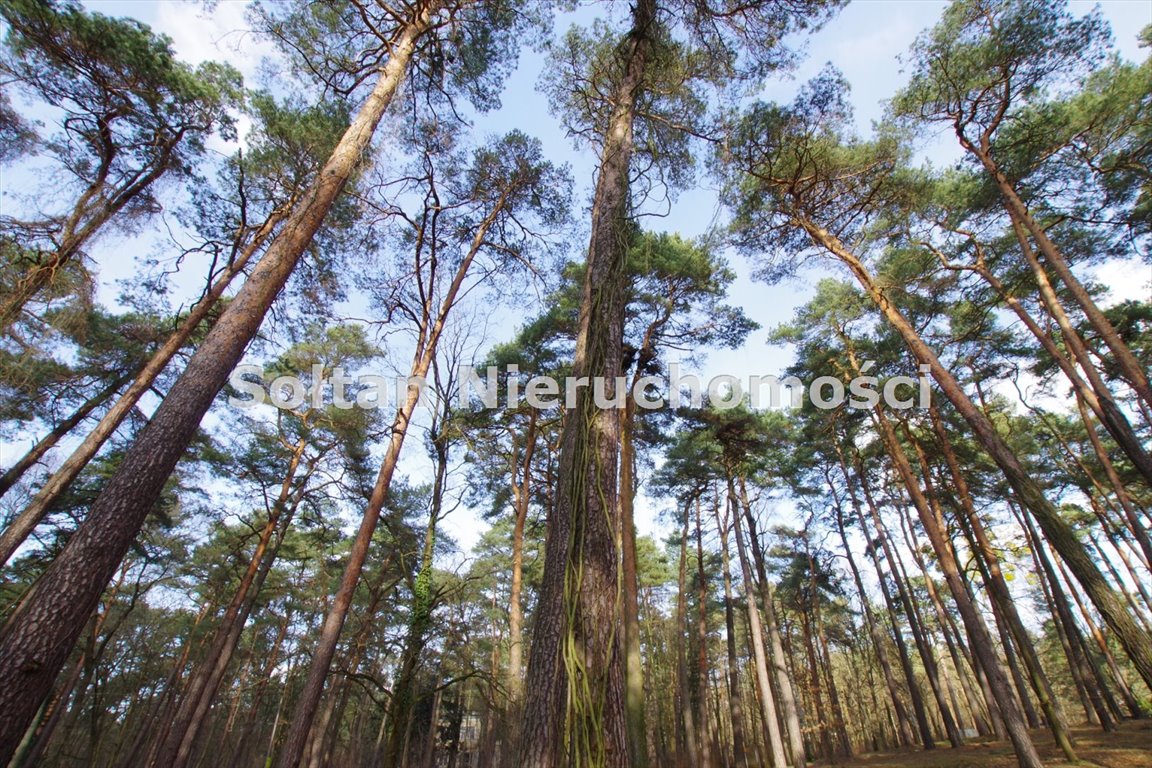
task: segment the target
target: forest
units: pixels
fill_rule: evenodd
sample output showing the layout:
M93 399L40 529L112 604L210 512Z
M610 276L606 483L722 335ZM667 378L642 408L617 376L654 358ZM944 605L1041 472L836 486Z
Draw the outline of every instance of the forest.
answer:
M807 65L809 45L849 10L846 0L185 0L153 3L0 0L0 766L72 768L800 768L804 766L1152 766L1152 10L1142 30L1115 28L1104 8L1058 0L951 0L899 51L900 81L868 85L882 100L868 126L858 119L851 70ZM149 20L190 7L201 19L227 13L245 26L196 61ZM758 399L749 371L807 386ZM788 361L779 371L758 367L765 340Z

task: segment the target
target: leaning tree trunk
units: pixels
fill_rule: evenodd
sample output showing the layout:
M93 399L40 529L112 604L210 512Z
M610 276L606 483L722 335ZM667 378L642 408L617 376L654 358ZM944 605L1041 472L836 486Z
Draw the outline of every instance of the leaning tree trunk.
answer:
M85 401L74 411L56 424L44 437L39 440L17 461L0 475L0 497L5 494L63 438L107 400L132 377L129 373L116 377L103 388ZM7 529L0 537L0 563L5 563L15 547L6 544L4 540L7 535Z
M240 274L252 257L265 243L284 216L282 210L273 213L257 231L248 245L214 282L210 288L192 308L178 326L135 375L130 384L83 440L45 482L27 505L0 535L0 563L5 563L41 521L58 498L64 493L137 405L142 396L149 391L172 358L182 349L216 304L234 278Z
M293 718L276 764L280 768L296 768L303 754L344 623L351 608L352 600L367 558L372 539L388 496L410 424L421 394L419 387L409 384L405 399L392 421L390 439L365 511L352 545L338 589L324 620L302 692L296 703ZM460 297L470 268L507 201L503 196L478 225L470 244L441 300L438 312L430 305L425 307L425 324L420 329L408 380L423 379L431 369L450 314Z
M923 663L925 674L937 705L945 731L951 745L958 748L962 741L941 686L938 665L933 651L926 638L919 612L910 593L911 586L898 553L892 543L877 506L867 486L864 487L873 523L901 605L918 652Z
M87 616L133 541L208 409L236 364L366 151L377 126L402 81L417 40L427 26L434 7L427 7L397 40L371 94L339 142L298 207L194 355L91 508L88 515L0 633L0 764L7 763L72 649Z
M958 565L948 545L947 534L942 521L935 515L916 478L908 458L883 410L877 406L872 412L888 452L919 515L936 557L971 640L973 653L979 656L1007 729L1010 740L1021 768L1044 768L1032 741L1021 711L1012 695L1007 677L997 657L991 636L963 584Z
M920 363L926 366L944 394L970 426L978 442L1001 470L1017 498L1036 520L1048 540L1071 570L1101 615L1112 629L1145 683L1152 687L1152 640L1127 611L1122 599L1104 577L1082 543L989 419L968 396L958 382L899 309L876 283L871 274L859 259L833 235L807 218L801 218L800 224L815 243L826 249L846 265Z
M295 445L278 494L258 538L247 568L223 616L207 652L191 677L178 708L151 763L158 768L185 768L191 760L193 747L233 656L241 635L265 581L273 565L296 510L303 498L303 487L293 494L293 486L307 443L303 438Z
M1073 750L1073 742L1064 713L1055 696L1031 639L1020 617L999 565L999 559L974 508L967 483L935 407L930 410L930 416L940 448L949 467L949 476L955 485L954 490L960 501L961 513L957 518L963 531L972 537L973 553L987 590L992 600L995 615L1007 628L1023 662L1034 690L1054 738L1067 757ZM918 441L912 440L927 485L931 481L926 455Z
M1012 183L992 156L988 146L977 147L961 134L961 142L965 149L974 154L992 180L1001 196L1004 206L1015 226L1022 226L1036 243L1048 264L1058 276L1083 312L1089 323L1112 353L1117 367L1144 403L1152 407L1152 387L1143 366L1115 329L1087 290L1071 271L1061 251L1048 235L1046 230L1034 218Z

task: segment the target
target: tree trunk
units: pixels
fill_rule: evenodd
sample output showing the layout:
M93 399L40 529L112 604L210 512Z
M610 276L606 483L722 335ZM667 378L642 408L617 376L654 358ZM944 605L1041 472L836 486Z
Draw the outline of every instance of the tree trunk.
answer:
M531 487L531 471L536 442L536 427L538 411L532 408L524 440L524 455L520 469L520 483L514 487L515 515L512 546L512 567L509 600L509 654L507 680L510 716L513 721L518 717L517 713L523 697L523 620L521 600L523 573L523 556L524 534L529 506Z
M986 266L982 247L976 242L977 259L975 266L962 268L952 267L942 253L930 244L926 244L949 269L970 269L982 277L1017 316L1049 354L1071 384L1074 392L1085 400L1093 412L1144 476L1152 482L1152 459L1093 364L1079 335L1070 322L1048 280L1047 274L1039 264L1018 222L1014 220L1013 224L1022 252L1032 269L1040 290L1041 303L1060 328L1070 350L1091 382L1086 382L1047 330L1041 327L1020 301Z
M728 481L728 492L734 506L733 525L746 600L757 685L761 707L761 714L772 759L774 765L780 767L790 765L785 751L783 735L780 728L776 703L769 676L767 655L765 650L759 610L754 596L756 592L740 522L740 516L735 507L737 498L733 479L729 473Z
M632 768L647 768L649 762L645 709L644 674L641 650L638 599L638 581L636 555L636 533L634 519L634 499L635 491L634 468L635 462L633 434L636 407L635 398L628 396L621 416L620 435L620 485L619 492L622 600L625 660L626 712L630 756Z
M699 750L699 765L703 768L713 768L715 743L708 703L708 693L710 681L708 646L708 583L705 571L700 498L696 497L696 521L695 533L697 553L697 626L696 636L697 656L695 667L694 689L697 720L701 724L698 742Z
M130 375L126 374L115 378L99 391L79 406L75 411L55 425L45 436L38 441L16 462L0 476L0 496L2 496L16 484L30 468L40 461L62 438L68 434L90 414L107 400L122 386L128 382ZM5 541L7 530L0 537L0 563L6 563L13 547Z
M738 659L736 643L732 583L728 542L729 524L721 517L718 499L714 511L721 545L722 571L724 585L726 642L729 684L728 694L732 727L734 765L738 768L745 768L748 764L744 732L744 708L738 666ZM734 503L729 505L730 514L734 516L738 513ZM747 597L751 601L751 593Z
M1034 218L1010 181L993 158L986 140L978 148L957 129L960 140L965 149L974 154L989 175L999 191L1005 207L1015 226L1022 226L1034 240L1048 264L1055 272L1084 313L1090 324L1113 354L1115 362L1138 396L1147 404L1152 406L1152 387L1141 363L1124 342L1085 288L1071 271L1061 252Z
M212 285L208 292L195 304L179 326L152 355L135 376L131 383L85 438L45 482L28 504L0 535L0 563L6 563L13 553L41 521L55 502L70 486L130 413L145 393L149 391L170 360L185 346L194 332L206 318L235 276L239 274L285 216L281 211L273 213L255 235L252 241ZM113 391L125 382L121 381Z
M294 481L307 443L302 438L295 446L277 497L271 507L271 512L260 534L247 568L221 620L211 645L190 679L179 706L167 729L167 733L150 765L162 768L185 768L191 760L192 749L228 667L244 627L266 578L275 560L279 543L286 535L296 508L303 497L297 492L294 503L289 504ZM274 535L278 543L273 544Z
M958 748L962 741L941 686L936 658L925 634L919 612L910 591L911 585L904 571L902 562L891 540L877 507L870 497L869 489L865 488L874 525L901 604L921 660L947 736L951 745Z
M689 635L689 627L686 602L687 588L687 554L689 523L691 503L686 501L682 529L678 576L678 587L676 608L678 636L674 640L677 656L677 673L680 716L683 731L678 742L678 768L697 768L699 751L691 695L689 688L686 652L687 639Z
M876 407L872 412L888 451L920 517L946 581L971 639L973 652L980 658L1003 718L1018 761L1022 768L1042 768L1042 764L1015 699L1011 695L1007 678L997 658L992 640L962 581L958 565L948 545L947 534L942 522L933 512L917 480L907 457L882 409Z
M256 333L267 310L281 290L370 143L372 135L403 78L417 39L428 24L432 9L427 7L394 44L391 58L381 71L377 84L302 201L238 293L198 349L91 508L89 514L0 633L0 764L8 760L64 663L88 615L132 542L216 395Z
M879 665L896 715L898 743L902 746L911 746L915 741L914 733L893 672L882 632L876 621L860 574L847 539L842 510L838 502L835 506L837 527L845 553L861 603L868 632Z
M761 604L764 612L763 620L771 646L771 660L789 742L788 746L792 765L802 766L807 762L803 736L802 718L793 682L786 665L783 646L776 614L773 584L768 580L756 522L751 507L744 477L737 477L738 498L748 529L748 538L756 576L759 580Z
M519 761L522 768L554 768L566 759L595 766L622 768L630 764L621 641L616 631L619 582L614 519L617 515L619 438L619 414L599 407L587 387L577 390L576 407L565 421L560 450L560 483L553 518L549 520L542 591L538 605L528 675L528 692ZM632 8L632 28L620 48L620 78L613 88L592 209L591 232L572 375L603 381L607 396L628 397L621 384L627 252L630 236L630 168L634 145L633 124L643 90L656 22L656 0L639 0Z
M1125 608L1121 599L1103 576L1081 542L1053 504L1045 497L1043 491L987 417L965 393L959 383L900 311L877 285L863 264L836 237L805 218L800 224L813 240L842 261L877 305L889 323L900 335L922 366L926 366L945 395L972 429L977 440L1000 469L1019 500L1035 518L1048 539L1072 571L1101 615L1113 630L1146 684L1152 687L1152 639L1137 624Z
M875 544L875 539L867 534L868 529L861 505L854 492L852 482L848 480L850 498L862 532L869 541L868 549L884 600L903 672L906 678L922 744L925 750L935 749L935 741L929 724L921 690L913 670L906 642L899 627L897 606L885 579L884 571ZM874 520L878 514L862 469L861 468L858 475L865 498ZM836 444L842 471L846 478L851 478L838 442ZM881 536L879 540L884 547L886 540Z

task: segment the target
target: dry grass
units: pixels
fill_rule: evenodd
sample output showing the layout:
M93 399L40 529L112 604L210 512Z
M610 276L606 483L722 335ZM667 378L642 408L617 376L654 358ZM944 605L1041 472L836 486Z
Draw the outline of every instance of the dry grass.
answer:
M949 749L946 744L933 751L870 753L841 764L845 768L1016 768L1017 764L1010 746L1007 742L982 742L972 741L960 749ZM1152 720L1125 722L1116 732L1108 734L1097 728L1074 728L1079 764L1085 768L1152 768ZM1034 730L1033 737L1046 766L1063 766L1074 765L1065 759L1046 730Z

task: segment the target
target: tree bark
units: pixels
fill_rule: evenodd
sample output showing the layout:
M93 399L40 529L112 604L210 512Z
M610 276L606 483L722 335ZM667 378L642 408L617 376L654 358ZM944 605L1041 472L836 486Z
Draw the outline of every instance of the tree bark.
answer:
M616 631L619 584L615 523L618 500L619 414L598 407L587 387L577 390L576 407L565 421L561 439L559 488L553 518L549 520L542 591L537 610L528 675L528 692L519 761L522 768L554 768L566 760L598 767L622 768L630 764L621 641ZM656 22L656 0L639 0L632 8L632 28L620 47L620 80L613 86L592 208L591 232L572 375L604 382L605 394L626 397L620 381L630 206L630 168L634 145L633 126L651 52Z
M523 575L523 557L524 535L528 512L531 488L531 469L537 440L536 429L538 411L532 408L524 440L524 454L520 469L520 483L514 487L515 515L512 546L512 568L509 599L509 654L507 678L509 704L514 719L523 698L523 620L521 598Z

